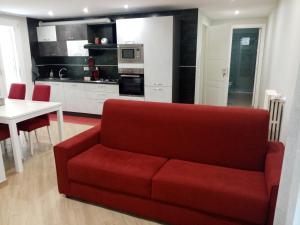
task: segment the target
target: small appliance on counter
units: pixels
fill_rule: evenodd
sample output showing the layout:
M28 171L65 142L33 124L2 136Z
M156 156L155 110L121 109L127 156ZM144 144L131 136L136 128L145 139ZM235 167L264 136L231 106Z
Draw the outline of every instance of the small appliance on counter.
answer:
M100 73L98 67L94 67L91 72L92 72L91 79L91 80L96 81L100 79Z
M100 73L99 68L95 66L95 61L93 57L89 57L88 60L88 66L91 73L91 80L96 81L100 79Z
M122 95L144 96L144 69L142 68L119 68L119 94Z

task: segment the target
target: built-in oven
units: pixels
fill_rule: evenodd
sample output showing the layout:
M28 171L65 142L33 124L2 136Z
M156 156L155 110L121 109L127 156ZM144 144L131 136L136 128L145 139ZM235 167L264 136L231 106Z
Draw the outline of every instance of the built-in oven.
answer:
M123 95L144 96L144 69L136 68L131 69L125 68L119 68L119 95Z
M136 64L143 64L144 62L144 54L143 45L141 44L119 44L118 47L118 63L121 64L133 63Z

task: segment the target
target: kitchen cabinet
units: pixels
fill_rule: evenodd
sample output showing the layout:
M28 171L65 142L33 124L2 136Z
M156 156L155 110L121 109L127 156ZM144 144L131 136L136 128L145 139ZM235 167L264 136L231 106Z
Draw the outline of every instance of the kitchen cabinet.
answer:
M165 87L151 86L147 86L149 87L145 87L145 101L158 102L164 102L171 103L172 101L172 87Z
M145 91L145 99L151 101L151 99L158 101L159 97L161 102L172 102L173 71L173 60L174 20L173 16L165 16L163 17L135 18L133 19L121 19L116 21L117 27L117 40L118 44L138 43L144 45L144 69Z
M146 29L144 23L145 25L145 22L146 18L135 18L133 19L120 19L116 20L117 36L117 43L120 44L144 44L144 33ZM153 36L153 35L154 34L150 35Z
M87 30L87 24L71 24L69 25L60 25L56 26L57 30L57 37L58 41L78 40L86 40L88 39Z
M51 101L56 102L61 102L63 106L63 110L68 112L72 112L92 114L102 114L103 106L104 102L108 99L119 99L118 85L96 84L92 84L64 82L51 82L37 81L36 83L46 84L51 86Z
M37 27L37 34L38 42L55 42L57 41L56 28L55 26L44 26L40 27Z
M42 84L51 86L51 90L50 101L55 102L64 102L64 94L63 83L57 82L35 82L38 84ZM63 104L63 110L65 110L65 106Z
M88 40L75 40L71 41L67 41L67 56L88 56L89 54L88 50L83 47L87 44L88 44Z
M64 83L63 86L64 95L64 99L65 111L74 112L84 113L85 112L85 108L83 104L84 102L82 87L84 84L78 83Z

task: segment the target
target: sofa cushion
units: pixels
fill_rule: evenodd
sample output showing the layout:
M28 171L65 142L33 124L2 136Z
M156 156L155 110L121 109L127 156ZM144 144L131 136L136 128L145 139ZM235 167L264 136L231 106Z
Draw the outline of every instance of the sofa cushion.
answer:
M263 110L232 107L221 107L197 105L176 104L132 101L116 100L107 100L104 105L102 118L101 143L106 146L113 148L127 151L153 155L169 158L177 159L240 169L263 171L266 153L267 150L269 115L267 111Z
M268 198L266 186L263 173L254 171L248 171L221 167L183 161L177 160L171 160L166 163L154 177L152 184L152 197L153 199L210 213L244 221L256 224L265 224L268 208Z
M108 148L99 144L69 160L67 167L69 178L76 182L87 184L110 190L146 197L150 197L151 193L151 180L154 175L162 166L166 162L165 158L150 156L134 153L124 151L120 151Z

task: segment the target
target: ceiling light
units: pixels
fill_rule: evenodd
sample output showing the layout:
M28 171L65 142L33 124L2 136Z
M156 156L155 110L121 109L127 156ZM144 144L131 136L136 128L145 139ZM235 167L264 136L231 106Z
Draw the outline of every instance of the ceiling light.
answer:
M51 16L53 16L53 11L48 11L48 15Z
M235 15L239 15L240 13L239 9L238 11L237 9L234 13Z
M124 7L126 9L130 8L129 7L128 4L125 4Z
M89 11L87 7L83 9L84 14L85 13L88 13Z

